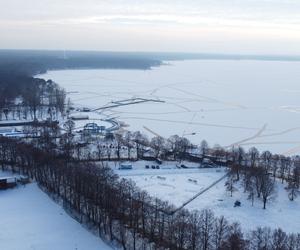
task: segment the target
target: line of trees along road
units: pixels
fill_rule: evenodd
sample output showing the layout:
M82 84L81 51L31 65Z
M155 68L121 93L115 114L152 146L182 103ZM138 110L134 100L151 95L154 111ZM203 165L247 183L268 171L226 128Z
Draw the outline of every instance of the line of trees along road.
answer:
M82 223L97 231L100 237L108 239L124 249L174 249L201 250L212 249L265 249L292 250L300 249L300 234L287 234L280 229L272 230L268 228L259 228L244 235L238 223L230 223L223 217L217 217L209 210L191 212L183 209L172 215L168 212L175 209L169 204L151 196L137 188L133 182L119 178L108 168L104 165L97 165L93 163L81 163L75 160L63 151L49 150L44 150L27 143L7 138L0 138L0 163L3 170L9 169L29 176L37 181L39 185L53 197L63 202L65 208Z
M253 204L255 196L263 202L263 208L265 209L268 201L276 190L275 185L280 181L287 184L286 188L288 197L291 201L295 200L300 193L300 157L296 156L290 157L282 155L274 154L268 151L260 152L254 147L246 151L241 147L237 147L227 150L219 146L210 148L206 141L202 141L199 146L193 144L186 138L175 135L165 139L161 137L155 137L150 140L144 135L138 131L134 132L127 131L126 133L120 134L115 134L114 138L101 138L99 137L92 139L85 138L90 144L75 145L72 155L79 160L94 160L99 161L112 160L118 162L122 160L137 160L146 159L144 155L145 151L149 156L149 148L152 155L152 160L157 159L169 161L194 161L200 163L206 158L216 165L230 167L232 173L229 177L226 183L226 188L232 195L236 188L237 182L242 181L246 193L247 191Z

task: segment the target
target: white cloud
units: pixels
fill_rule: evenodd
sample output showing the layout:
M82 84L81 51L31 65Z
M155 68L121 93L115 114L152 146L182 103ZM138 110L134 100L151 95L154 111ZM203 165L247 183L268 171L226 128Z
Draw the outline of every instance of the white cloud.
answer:
M0 46L4 47L12 44L9 40L18 38L21 44L22 39L30 45L30 39L19 36L36 32L52 39L63 40L67 44L84 48L84 41L79 32L84 29L86 36L94 38L96 43L115 44L108 39L122 39L122 43L119 42L119 50L132 49L135 45L138 50L162 50L166 47L154 42L149 44L141 38L139 34L149 37L150 41L163 36L167 41L172 41L178 51L179 43L185 42L184 47L188 47L189 40L199 44L206 40L206 46L199 46L198 52L201 48L211 48L211 44L217 44L221 47L217 39L232 41L223 45L223 50L238 49L247 51L252 43L253 49L259 51L267 47L261 44L268 43L277 43L281 54L293 48L296 54L300 52L300 45L287 48L289 41L292 45L300 41L300 2L291 0L181 0L91 0L12 0L8 1L2 0L0 4L0 31L7 36L0 42ZM42 41L34 39L31 47L41 46ZM66 32L59 34L61 38L56 35L61 28ZM140 39L140 42L135 43L132 38ZM90 42L86 42L87 46L95 46ZM242 42L249 38L250 44ZM180 37L179 33L183 33L185 37ZM127 37L123 34L130 34L131 38ZM102 49L100 47L87 49ZM55 49L55 43L51 46ZM196 33L201 31L201 35ZM45 46L50 46L44 42Z

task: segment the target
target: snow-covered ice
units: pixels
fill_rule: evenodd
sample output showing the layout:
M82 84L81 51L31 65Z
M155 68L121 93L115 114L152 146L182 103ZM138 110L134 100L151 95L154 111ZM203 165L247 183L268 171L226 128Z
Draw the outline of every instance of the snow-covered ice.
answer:
M255 146L262 150L270 150L277 153L295 154L300 151L300 141L297 136L300 129L299 103L300 85L300 63L296 62L217 60L188 60L175 62L146 71L138 70L81 70L51 71L39 77L47 79L53 79L67 90L71 99L76 106L80 107L99 108L111 102L136 97L158 99L166 102L162 103L147 102L133 105L110 108L102 112L103 116L115 117L129 125L129 130L139 130L151 136L145 127L165 137L175 134L187 136L193 143L199 144L202 139L206 139L212 147L216 143L225 146L229 146L235 143L239 143L245 147Z

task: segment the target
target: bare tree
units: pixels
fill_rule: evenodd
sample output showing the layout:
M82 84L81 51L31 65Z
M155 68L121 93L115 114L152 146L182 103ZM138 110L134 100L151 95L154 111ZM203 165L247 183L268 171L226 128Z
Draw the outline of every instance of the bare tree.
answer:
M207 142L206 140L202 140L201 144L200 145L200 154L204 157L208 152L209 147Z
M231 250L235 249L242 250L247 249L247 244L245 240L239 224L237 223L233 223L230 227L229 232L230 232L227 240L222 247L222 249L227 250Z
M225 216L220 216L222 217L216 218L214 226L213 247L213 249L220 249L227 240L229 235L228 236L229 228L230 226L228 222L224 217Z
M257 163L259 159L259 151L254 147L253 147L249 149L248 153L250 162L250 166L252 167L256 167L255 166Z
M151 140L150 145L154 150L155 152L155 156L157 159L161 153L164 147L165 141L162 137L158 136L157 137L153 137Z
M271 163L272 155L270 152L271 151L264 151L263 153L262 151L261 158L263 162L263 166L267 169L265 170L269 171L271 167Z
M267 173L266 173L261 176L261 190L263 205L263 209L266 209L266 206L267 202L274 193L275 189L274 188L274 180L270 178L269 174Z
M232 198L233 192L237 191L237 188L235 187L236 179L233 173L231 172L228 176L226 183L225 181L225 186L227 191L230 192L230 195Z
M133 133L133 141L135 142L136 150L137 159L140 159L140 157L143 157L144 152L146 145L149 145L149 142L147 137L139 131L137 131Z
M249 176L249 182L246 188L246 190L248 193L248 199L251 200L252 207L254 205L254 201L256 193L255 184L255 180L254 176Z
M283 183L286 175L286 171L289 163L288 164L288 160L285 156L281 155L283 156L280 156L279 174L281 179L282 184Z
M286 248L287 242L287 236L285 232L284 232L279 228L274 231L272 237L272 249L275 250L287 250L287 246Z
M300 166L299 168L298 166L293 169L293 173L290 179L289 180L287 190L289 191L288 195L290 200L292 201L297 197L300 192L299 187L300 189Z
M211 248L213 241L212 243L213 236L214 216L212 211L208 210L203 210L200 215L200 232L199 236L202 247L203 250L206 250Z
M250 250L271 250L271 244L270 240L272 236L270 228L264 227L259 227L255 230L251 231L249 238L252 240L250 240L250 244L249 246Z

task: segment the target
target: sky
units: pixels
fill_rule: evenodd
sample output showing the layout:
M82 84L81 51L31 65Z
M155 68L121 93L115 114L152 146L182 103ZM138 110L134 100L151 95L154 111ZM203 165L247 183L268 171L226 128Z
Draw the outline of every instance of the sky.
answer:
M48 49L122 51L160 51L183 52L228 53L251 54L271 54L300 55L300 0L294 0L156 0L40 0L0 0L0 48L13 49Z

